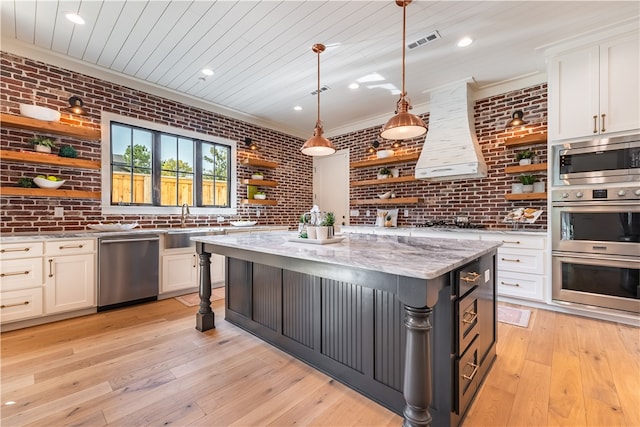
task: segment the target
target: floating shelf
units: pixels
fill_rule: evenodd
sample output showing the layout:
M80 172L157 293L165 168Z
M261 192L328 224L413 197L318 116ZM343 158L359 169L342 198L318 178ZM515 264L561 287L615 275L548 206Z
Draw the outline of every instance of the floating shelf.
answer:
M241 182L242 184L249 185L261 186L270 187L275 187L279 184L278 183L277 181L266 180L246 179L242 179Z
M532 172L536 172L538 171L543 172L547 172L547 163L538 163L536 164L511 166L505 167L504 173L515 173Z
M269 168L273 169L278 167L278 163L268 161L259 159L251 158L246 158L241 161L241 164L251 166L258 167L262 167Z
M406 204L416 204L420 202L420 199L416 197L407 197L403 198L399 198L379 199L381 198L372 199L352 200L351 203L355 205L383 205Z
M90 128L73 126L58 122L49 122L16 115L1 113L0 116L1 125L4 127L9 127L29 130L40 133L60 135L87 140L96 141L101 139L101 131Z
M418 179L413 176L404 176L400 177L381 179L372 179L368 180L358 181L351 182L351 186L355 187L360 186L376 185L380 185L398 183L418 181Z
M70 198L73 199L88 199L101 200L101 192L96 192L76 190L54 189L30 188L1 186L0 191L0 195L5 196L19 196L42 197Z
M269 200L249 199L242 199L241 203L244 204L264 205L268 205L273 206L277 205L277 200Z
M504 146L508 147L512 147L530 145L541 144L547 142L547 133L542 133L538 134L535 134L518 137L507 138L504 142Z
M547 199L547 192L543 193L533 193L511 194L505 194L505 199L511 201L537 200L543 200Z
M0 161L15 161L29 163L54 165L59 166L99 170L101 167L101 163L97 161L83 159L60 157L58 155L27 151L0 150Z
M363 168L382 165L387 165L394 164L405 163L413 161L417 161L419 157L419 153L410 153L412 154L398 155L384 158L353 162L349 164L351 168Z

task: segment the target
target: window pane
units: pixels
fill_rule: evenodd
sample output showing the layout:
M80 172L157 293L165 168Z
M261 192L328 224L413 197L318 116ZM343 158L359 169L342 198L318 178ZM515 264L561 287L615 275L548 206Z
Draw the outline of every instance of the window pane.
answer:
M207 143L202 143L202 164L203 168L202 187L202 204L208 206L226 207L230 206L229 164L230 148L225 146Z

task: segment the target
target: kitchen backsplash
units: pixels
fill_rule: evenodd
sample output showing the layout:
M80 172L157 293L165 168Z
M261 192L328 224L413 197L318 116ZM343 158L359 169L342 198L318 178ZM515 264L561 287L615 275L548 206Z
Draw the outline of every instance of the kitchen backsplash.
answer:
M2 79L0 83L0 97L3 113L18 114L20 103L33 101L36 95L39 104L63 111L70 95L76 95L83 99L89 114L82 119L83 126L99 129L102 110L227 138L238 141L238 159L256 155L245 148L243 141L248 136L261 147L256 157L279 163L278 168L268 172L271 179L278 181L278 186L269 190L278 206L260 206L259 223L296 226L298 214L312 206L312 160L300 153L301 139L113 83L1 51ZM517 175L505 174L504 167L516 165L515 154L522 149L504 148L504 138L525 134L547 132L547 87L543 84L475 101L475 129L489 170L487 178L433 183L422 181L395 184L392 189L397 197L419 197L420 202L416 204L387 206L409 211L409 216L398 215L398 226L419 225L431 220L449 220L458 215L467 215L473 223L481 224L488 228L509 228L501 219L511 210L518 207L546 208L546 201L508 202L503 196L511 191L511 184L517 181ZM105 216L101 214L100 202L96 200L2 196L0 200L1 232L39 232L84 230L87 223L102 221L137 221L144 227L177 227L180 223L180 215L159 215ZM14 185L20 177L50 174L71 178L69 184L75 189L100 191L100 172L41 165L0 162L0 186ZM330 138L338 149L350 149L350 162L373 158L364 150L377 136L382 125ZM34 133L2 127L0 148L14 150L31 149L28 142ZM59 137L59 144L73 144L82 159L100 160L101 143ZM351 217L351 224L374 224L376 205L352 205L350 209L359 209L361 217ZM382 192L382 186L351 186L350 199L372 199ZM524 110L529 124L521 128L504 128L512 113L516 109ZM422 148L424 137L403 142L397 153L418 153ZM216 215L193 215L188 218L188 226L216 224ZM371 179L377 168L351 169L350 181ZM256 206L239 205L238 217L256 219ZM413 174L414 163L394 165L400 169L400 175ZM538 154L537 161L546 162L546 144L533 147ZM250 178L251 169L238 163L238 178ZM526 228L538 230L546 228L546 213L535 224ZM62 122L79 124L77 117L62 113ZM56 206L64 206L64 218L54 218L53 212ZM246 193L246 186L238 184L239 199ZM390 148L390 142L382 140L380 148ZM367 209L374 213L370 218L364 215ZM428 113L422 117L428 125Z

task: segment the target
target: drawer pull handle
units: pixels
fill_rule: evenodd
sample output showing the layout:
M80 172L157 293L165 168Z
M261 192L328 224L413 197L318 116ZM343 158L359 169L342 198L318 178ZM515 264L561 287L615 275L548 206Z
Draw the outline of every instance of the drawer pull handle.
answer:
M50 259L48 260L49 264L49 273L48 277L53 277L52 266L53 259Z
M501 281L502 286L503 285L516 287L520 287L520 284L518 283L510 283Z
M597 115L594 115L593 117L594 125L593 132L594 134L598 132L597 129Z
M462 276L461 275L460 280L464 281L468 283L472 283L476 281L477 281L480 276L480 274L475 272L468 272L466 276Z
M196 268L196 263L197 265L196 258L196 254L194 254L193 257L194 263L193 268Z
M84 245L83 244L79 244L77 245L63 245L59 246L60 251L61 250L66 249L79 248L79 249L83 248Z
M31 272L29 271L22 271L18 272L14 272L2 273L1 272L0 277L12 276L21 275L27 275Z
M31 249L28 247L24 248L6 249L2 249L1 248L0 253L17 252L21 252L22 251L27 252Z
M473 370L470 375L466 375L464 374L463 373L462 378L469 381L472 381L478 371L479 365L475 364L471 362L467 362L467 365L472 367L474 369Z
M466 324L472 324L477 319L478 315L476 312L470 311L466 311L468 312L464 312L462 322ZM469 315L470 315L470 317L466 316Z
M0 305L0 308L8 308L17 306L28 305L29 303L29 301L23 301L25 302L10 304L4 304Z
M605 118L606 114L602 114L601 117L601 132L606 132L605 125Z
M519 263L521 261L518 259L514 259L504 258L505 257L501 258L502 261L509 262L515 262Z
M518 245L522 243L519 241L512 241L502 240L502 243L509 244L518 244Z

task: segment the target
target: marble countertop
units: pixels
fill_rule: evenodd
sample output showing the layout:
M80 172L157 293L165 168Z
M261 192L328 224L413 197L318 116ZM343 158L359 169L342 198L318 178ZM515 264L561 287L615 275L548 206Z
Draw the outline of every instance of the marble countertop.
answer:
M357 268L422 279L434 279L451 270L464 265L478 257L491 252L502 244L490 241L427 238L404 236L388 236L368 234L346 234L341 242L321 245L306 243L297 238L297 232L273 232L267 233L191 237L194 241L214 245L218 248L210 248L213 253L225 254L225 247L292 258Z
M344 226L340 229L344 232L363 232L392 234L394 231L400 234L414 233L418 234L439 233L456 233L461 234L465 233L480 234L516 235L544 236L548 234L546 230L532 230L486 229L456 228L421 227L378 227L371 225L353 225L351 226Z
M229 231L238 232L263 231L277 229L281 229L287 226L273 225L254 225L256 226L245 227L227 226L217 227L205 226L201 227L173 228L136 228L131 230L121 231L111 231L107 232L88 229L86 230L55 232L49 232L45 233L39 232L29 232L5 234L0 235L0 242L30 241L39 240L62 239L95 238L123 235L155 234L178 233L200 231L217 231L224 233Z

